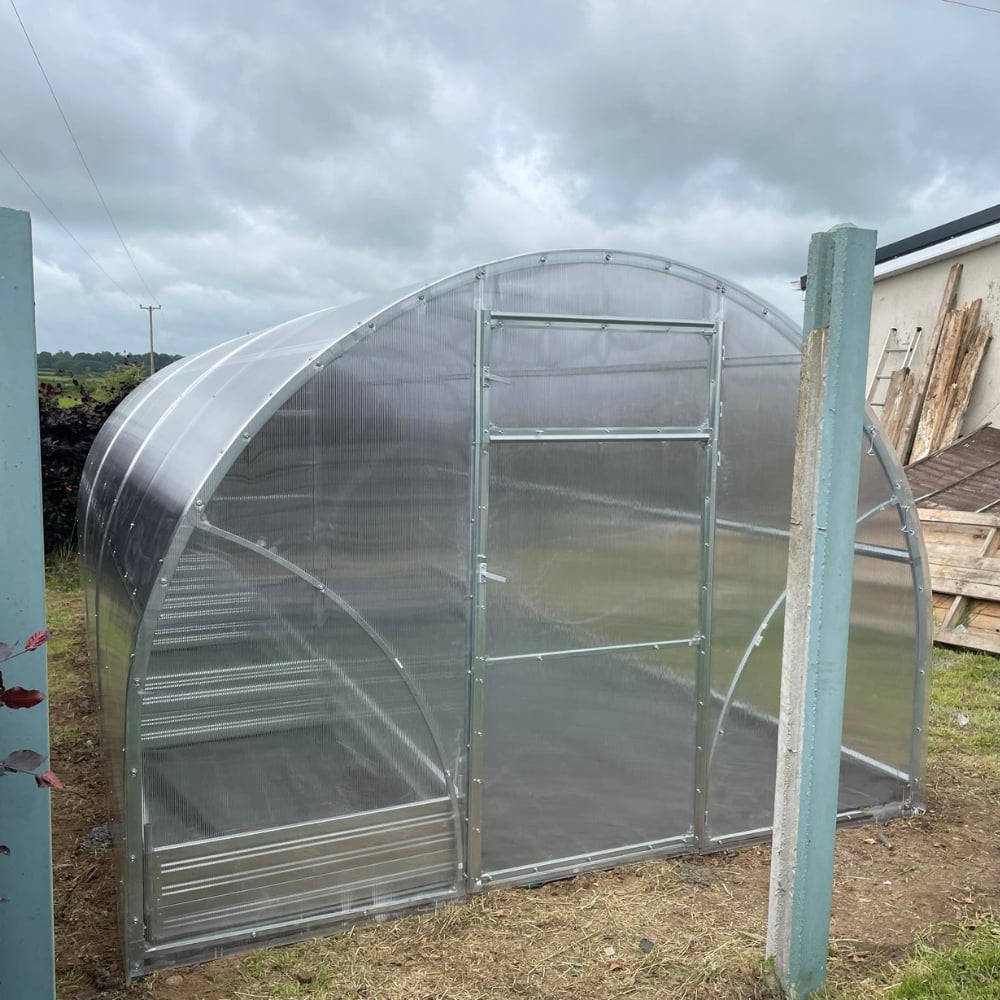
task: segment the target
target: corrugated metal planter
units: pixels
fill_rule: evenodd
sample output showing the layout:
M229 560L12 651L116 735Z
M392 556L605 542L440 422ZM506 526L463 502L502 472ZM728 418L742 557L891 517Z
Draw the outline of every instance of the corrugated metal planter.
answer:
M800 331L756 298L700 271L653 256L599 251L563 251L499 261L381 301L324 311L216 347L167 368L133 394L104 427L87 463L80 509L89 626L120 833L125 947L130 975L461 897L492 885L533 883L594 867L763 839L770 831ZM871 419L864 440L840 807L844 818L910 811L919 801L930 596L917 524L903 474Z

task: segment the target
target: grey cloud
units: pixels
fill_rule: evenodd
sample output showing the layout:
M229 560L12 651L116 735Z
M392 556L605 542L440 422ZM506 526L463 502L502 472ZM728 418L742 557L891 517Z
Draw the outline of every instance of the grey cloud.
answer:
M558 244L628 246L686 259L772 296L794 316L802 304L788 283L803 268L809 233L845 219L881 228L883 242L1000 200L995 129L1000 98L981 48L1000 27L1000 18L928 0L738 2L734 0L520 0L474 6L449 0L304 1L269 4L106 0L79 6L40 0L21 11L115 217L165 309L157 318L164 349L185 352L303 312L454 270L484 258ZM145 297L82 171L12 15L0 21L0 87L8 99L0 126L0 144L94 255L136 299ZM145 333L141 313L88 263L0 162L0 203L32 209L39 266L38 327L42 346L142 350Z

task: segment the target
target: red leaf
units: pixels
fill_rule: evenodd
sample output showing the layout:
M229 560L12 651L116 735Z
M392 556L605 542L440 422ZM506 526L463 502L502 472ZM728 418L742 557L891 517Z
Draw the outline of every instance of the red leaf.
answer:
M49 770L39 775L35 775L35 780L38 787L48 787L57 790L64 790L64 785L57 775L53 771Z
M45 696L41 691L34 689L28 689L18 686L6 688L0 696L0 702L10 709L20 709L29 708L39 704L44 700Z
M25 650L29 651L37 649L47 641L50 633L46 630L39 630L30 635L25 644Z

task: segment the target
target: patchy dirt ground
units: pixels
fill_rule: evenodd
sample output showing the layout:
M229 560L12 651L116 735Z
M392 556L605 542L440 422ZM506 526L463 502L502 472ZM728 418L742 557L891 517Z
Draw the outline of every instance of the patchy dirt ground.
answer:
M254 1000L277 997L408 999L667 997L743 1000L767 996L762 974L770 848L763 846L701 858L675 859L582 876L533 890L501 890L455 906L324 939L159 974L126 989L118 949L115 869L101 828L106 818L106 801L90 677L84 654L79 591L68 589L50 591L52 762L69 790L53 797L58 985L61 1000ZM838 835L830 966L831 997L881 997L907 952L918 939L939 941L1000 914L1000 760L991 727L970 742L980 718L971 707L972 726L944 708L933 713L926 815L884 826L844 829ZM995 671L988 676L980 713L1000 712Z

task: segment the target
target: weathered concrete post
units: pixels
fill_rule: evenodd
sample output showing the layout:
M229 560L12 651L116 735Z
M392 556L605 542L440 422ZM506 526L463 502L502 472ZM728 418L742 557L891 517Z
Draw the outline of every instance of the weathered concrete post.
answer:
M45 628L45 604L35 326L30 218L26 213L0 207L0 513L0 641L12 645ZM29 775L8 773L0 776L0 843L7 849L0 852L0 997L42 1000L55 997L50 806L48 789L39 788ZM15 750L30 749L48 755L47 702L29 709L0 708L0 760ZM44 646L1 665L5 684L46 691L46 655Z
M778 740L778 756L767 943L767 953L781 987L789 998L805 998L823 985L826 975L847 653L876 232L841 225L827 233L815 234L810 244L793 493Z

